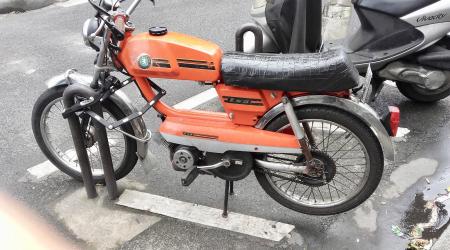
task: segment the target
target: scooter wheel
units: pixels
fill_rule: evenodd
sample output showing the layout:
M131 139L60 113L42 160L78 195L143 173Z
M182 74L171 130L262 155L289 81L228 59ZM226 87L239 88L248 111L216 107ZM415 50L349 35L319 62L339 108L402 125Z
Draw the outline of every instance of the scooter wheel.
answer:
M450 82L446 84L440 88L435 90L429 90L419 87L414 84L405 82L397 81L396 85L400 92L406 97L412 100L412 101L426 103L431 103L436 102L445 98L450 95Z

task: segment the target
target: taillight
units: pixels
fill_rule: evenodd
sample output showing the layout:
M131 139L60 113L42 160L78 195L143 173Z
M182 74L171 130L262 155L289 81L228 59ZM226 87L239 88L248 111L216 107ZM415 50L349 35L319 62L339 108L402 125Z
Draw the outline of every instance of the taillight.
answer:
M393 106L389 106L388 109L390 111L386 114L385 115L382 120L383 124L386 128L390 136L396 136L399 127L400 121L400 111L398 107Z

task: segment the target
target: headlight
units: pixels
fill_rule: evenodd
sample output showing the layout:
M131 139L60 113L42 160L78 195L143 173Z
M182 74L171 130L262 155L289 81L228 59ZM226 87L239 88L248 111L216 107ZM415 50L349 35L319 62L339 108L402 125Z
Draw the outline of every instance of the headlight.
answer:
M85 44L90 47L97 51L99 51L99 47L94 43L94 38L93 40L90 36L98 29L99 25L98 20L95 18L91 19L87 19L84 23L82 33L83 39Z

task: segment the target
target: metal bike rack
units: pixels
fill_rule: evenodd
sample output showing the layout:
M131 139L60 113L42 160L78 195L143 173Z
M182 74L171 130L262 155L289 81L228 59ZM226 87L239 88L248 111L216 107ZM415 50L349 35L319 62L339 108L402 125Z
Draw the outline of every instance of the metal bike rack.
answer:
M87 152L84 142L80 121L78 117L74 112L67 117L80 167L83 180L87 195L91 199L97 197L97 193ZM105 181L110 199L113 200L119 196L113 168L112 160L107 136L105 127L94 118L94 123L96 139L99 145L99 150L105 178ZM88 99L88 100L96 95L95 91L89 87L81 84L68 85L63 94L63 101L66 110L75 105L75 97L82 97ZM96 103L91 109L100 117L104 117L100 103Z
M248 32L252 32L254 34L255 38L255 53L262 53L263 51L263 32L261 28L255 24L253 23L248 23L243 25L236 31L235 38L235 50L238 52L244 52L244 34Z

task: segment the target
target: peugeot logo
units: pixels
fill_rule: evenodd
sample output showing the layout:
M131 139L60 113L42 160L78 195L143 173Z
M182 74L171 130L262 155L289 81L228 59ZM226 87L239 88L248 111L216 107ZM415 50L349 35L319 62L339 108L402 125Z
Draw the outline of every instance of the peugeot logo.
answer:
M152 60L150 56L146 54L143 54L138 57L138 64L141 69L147 69L151 66L152 62Z

